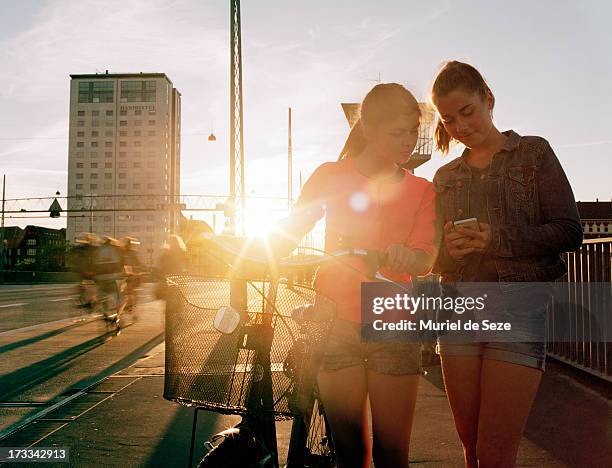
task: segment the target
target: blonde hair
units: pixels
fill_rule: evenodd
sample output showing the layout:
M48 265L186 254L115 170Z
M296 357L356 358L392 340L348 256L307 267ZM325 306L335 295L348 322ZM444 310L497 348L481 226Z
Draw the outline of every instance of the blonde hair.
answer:
M360 116L353 126L340 153L339 159L351 158L359 154L366 147L367 141L363 129L363 125L376 126L390 121L401 115L416 115L420 118L421 112L417 101L413 95L402 85L395 83L385 83L374 86L368 93L363 100L360 107Z
M471 93L477 93L484 99L491 95L494 106L495 98L486 81L477 69L469 64L457 61L448 61L442 68L436 77L431 92L431 99L434 104L436 99L444 96L458 89ZM441 119L438 120L434 133L435 148L444 154L447 154L453 139L447 132Z

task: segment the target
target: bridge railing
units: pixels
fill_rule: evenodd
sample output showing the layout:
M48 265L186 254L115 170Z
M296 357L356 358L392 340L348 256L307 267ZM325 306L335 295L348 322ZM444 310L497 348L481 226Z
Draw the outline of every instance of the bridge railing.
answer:
M586 239L579 250L565 254L568 269L567 276L562 279L567 297L567 302L562 306L554 300L549 312L547 347L548 355L612 382L612 338L610 334L612 319L612 238ZM560 326L564 327L563 333L559 333Z

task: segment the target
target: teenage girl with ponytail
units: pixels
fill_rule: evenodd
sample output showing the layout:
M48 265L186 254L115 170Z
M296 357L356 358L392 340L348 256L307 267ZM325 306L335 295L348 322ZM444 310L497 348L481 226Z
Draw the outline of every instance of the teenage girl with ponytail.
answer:
M323 215L326 219L325 250L329 253L346 246L386 251L389 259L380 272L397 281L411 281L411 276L428 273L435 257L435 192L431 183L401 168L413 152L417 140L420 116L419 106L412 94L399 84L379 84L368 93L361 105L361 116L351 131L338 161L325 163L316 169L304 186L290 217L283 225L282 235L277 234L272 246L275 252L289 252ZM377 468L408 466L409 444L419 376L419 344L398 342L362 343L360 333L360 283L368 281L368 269L361 259L348 257L341 263L330 263L320 267L315 280L316 289L337 304L337 320L326 349L318 379L319 390L331 426L333 440L340 466L348 468L370 468L372 455ZM368 431L368 401L372 416L373 444Z
M488 296L480 318L512 323L513 337L496 341L462 340L451 334L441 336L438 344L445 384L457 431L463 445L466 467L514 467L520 439L544 370L546 311L551 292L544 284L565 275L566 268L560 254L578 248L582 240L582 230L572 190L565 174L548 142L538 136L521 136L511 130L502 133L493 124L492 115L495 99L489 87L479 72L469 64L454 61L446 64L435 79L432 90L432 100L440 116L435 135L436 147L446 154L454 141L465 145L464 154L438 170L434 178L437 195L439 226L443 228L443 240L434 270L442 274L442 287L450 285L463 296L482 294L482 287L473 283L487 283ZM477 217L480 228L453 228L453 221Z

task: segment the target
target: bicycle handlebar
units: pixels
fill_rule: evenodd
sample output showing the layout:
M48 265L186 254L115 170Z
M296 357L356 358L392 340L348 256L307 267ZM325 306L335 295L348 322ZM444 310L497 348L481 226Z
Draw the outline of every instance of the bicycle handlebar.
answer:
M362 257L377 270L387 262L387 253L372 249L353 248L341 249L328 254L318 255L311 258L303 259L295 259L295 257L288 257L282 258L275 262L278 268L285 270L297 269L307 267L319 266L328 262L337 260L344 257ZM261 257L245 255L241 250L223 241L222 237L212 233L206 233L202 236L207 240L226 253L242 260L265 266L271 264L271 259ZM384 279L382 275L376 274L377 279Z

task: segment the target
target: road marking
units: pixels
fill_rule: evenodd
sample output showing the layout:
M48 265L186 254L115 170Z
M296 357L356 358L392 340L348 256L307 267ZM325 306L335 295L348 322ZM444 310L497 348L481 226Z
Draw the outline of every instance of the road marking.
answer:
M55 299L49 299L50 302L54 302L67 301L72 300L72 299L77 296L73 296L71 297Z
M102 314L93 314L91 315L81 316L75 317L71 317L54 321L42 323L21 328L7 330L0 332L0 336L8 335L30 331L41 328L46 327L50 325L58 325L66 323L91 322L96 320L102 317Z
M48 287L37 287L37 285L24 285L24 287L20 289L5 289L2 287L0 287L0 293L21 292L43 291L48 290L56 290L73 288L78 285L75 283L73 284L68 284L60 286Z
M16 307L26 305L30 303L13 303L15 304L10 304L0 305L0 308Z

